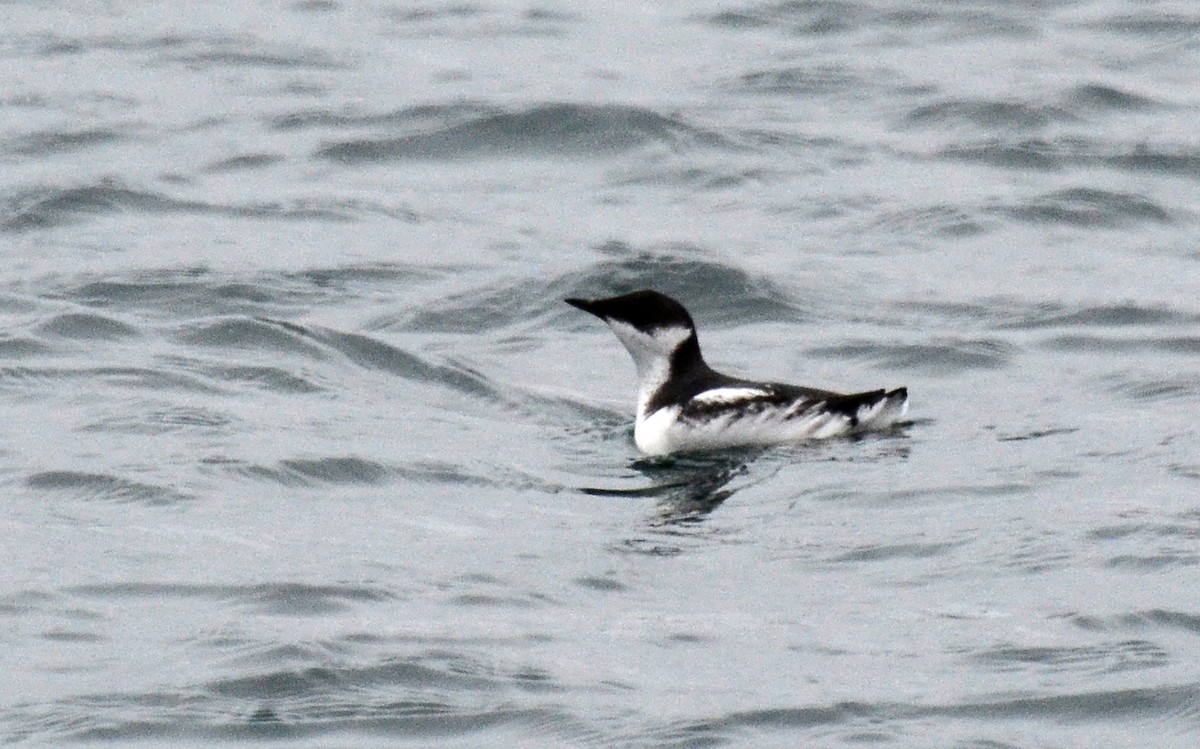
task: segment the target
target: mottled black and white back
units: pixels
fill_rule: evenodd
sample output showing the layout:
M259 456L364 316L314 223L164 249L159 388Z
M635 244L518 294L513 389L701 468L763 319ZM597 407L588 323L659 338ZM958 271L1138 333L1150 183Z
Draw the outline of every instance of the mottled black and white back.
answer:
M885 426L906 412L908 401L906 388L848 394L775 383L762 383L730 377L710 369L701 354L693 319L681 303L651 289L597 300L567 299L567 303L603 319L633 357L639 380L635 442L640 450L651 455L757 445L767 445L836 436Z

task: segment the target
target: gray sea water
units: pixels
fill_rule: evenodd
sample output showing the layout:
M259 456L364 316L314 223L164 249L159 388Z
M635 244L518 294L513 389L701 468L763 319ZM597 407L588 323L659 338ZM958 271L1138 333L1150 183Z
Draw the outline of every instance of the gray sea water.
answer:
M3 2L0 11L0 741L8 743L182 743L320 746L839 747L1195 747L1200 736L1200 10L1193 2L828 0L565 3L511 0L214 2ZM634 367L607 328L560 301L651 286L689 305L711 364L732 374L837 389L909 386L912 421L891 433L748 453L643 461L632 444Z

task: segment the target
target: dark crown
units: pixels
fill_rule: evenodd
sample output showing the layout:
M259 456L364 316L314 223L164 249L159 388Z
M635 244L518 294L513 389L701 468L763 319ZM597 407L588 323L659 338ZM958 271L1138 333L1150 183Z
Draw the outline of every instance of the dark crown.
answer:
M694 329L694 323L688 311L677 301L659 292L647 288L627 294L603 299L587 300L572 298L564 301L605 320L617 320L625 322L644 332L670 327L685 327Z

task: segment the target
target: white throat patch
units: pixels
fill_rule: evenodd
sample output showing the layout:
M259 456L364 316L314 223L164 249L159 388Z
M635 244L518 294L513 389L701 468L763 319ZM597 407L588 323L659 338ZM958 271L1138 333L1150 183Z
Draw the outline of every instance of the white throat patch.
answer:
M642 415L650 399L666 382L670 374L670 358L681 344L695 333L691 328L680 326L653 329L652 333L647 333L623 321L609 320L610 327L633 358L639 379L638 414Z

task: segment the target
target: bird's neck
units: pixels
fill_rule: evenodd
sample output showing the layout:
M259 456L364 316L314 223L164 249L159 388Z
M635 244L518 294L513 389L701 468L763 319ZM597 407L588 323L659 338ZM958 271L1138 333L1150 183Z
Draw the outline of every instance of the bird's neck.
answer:
M663 396L671 383L673 389L689 380L712 374L712 371L703 360L696 336L694 332L677 345L669 355L657 354L653 356L635 357L639 381L638 410L639 419L662 407Z

